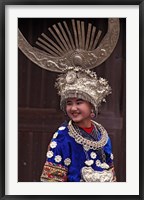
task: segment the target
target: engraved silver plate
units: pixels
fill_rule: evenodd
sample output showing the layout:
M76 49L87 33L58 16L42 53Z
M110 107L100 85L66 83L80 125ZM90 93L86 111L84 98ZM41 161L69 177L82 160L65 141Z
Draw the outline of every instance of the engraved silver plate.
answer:
M91 167L83 167L81 172L82 180L85 182L112 182L113 178L113 174L111 170L98 171L94 171Z

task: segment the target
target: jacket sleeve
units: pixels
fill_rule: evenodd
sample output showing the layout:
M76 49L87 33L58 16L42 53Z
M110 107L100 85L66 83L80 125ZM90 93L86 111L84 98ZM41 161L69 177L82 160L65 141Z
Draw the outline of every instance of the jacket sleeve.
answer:
M104 148L104 151L106 155L106 162L109 166L109 170L111 170L113 174L113 182L116 182L116 175L114 165L114 157L112 151L112 146L111 141L109 136L108 141Z
M64 151L65 147L64 146L64 135L60 132L62 131L59 131L54 134L52 139L48 147L47 155L46 161L44 165L40 180L43 182L66 182L67 180L67 176L68 170L67 165L68 167L69 162L65 155L63 151Z

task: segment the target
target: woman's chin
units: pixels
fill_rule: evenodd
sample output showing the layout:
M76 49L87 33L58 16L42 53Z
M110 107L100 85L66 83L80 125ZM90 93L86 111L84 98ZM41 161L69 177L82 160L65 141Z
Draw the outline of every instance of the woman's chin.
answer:
M81 121L82 120L77 117L73 117L71 118L73 122L77 123Z

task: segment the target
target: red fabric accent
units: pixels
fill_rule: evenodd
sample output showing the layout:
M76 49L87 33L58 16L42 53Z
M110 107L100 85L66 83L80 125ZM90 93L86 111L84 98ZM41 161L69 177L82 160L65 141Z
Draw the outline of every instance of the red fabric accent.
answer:
M88 128L82 127L81 128L86 132L89 134L91 133L94 127L93 123L92 126Z

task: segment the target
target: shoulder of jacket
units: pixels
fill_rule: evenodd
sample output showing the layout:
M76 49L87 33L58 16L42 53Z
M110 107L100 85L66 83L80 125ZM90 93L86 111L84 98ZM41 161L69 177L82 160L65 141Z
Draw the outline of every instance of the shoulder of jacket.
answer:
M51 139L59 141L60 139L60 141L64 140L67 136L68 134L68 130L67 126L60 126L57 131L53 134L53 138Z

